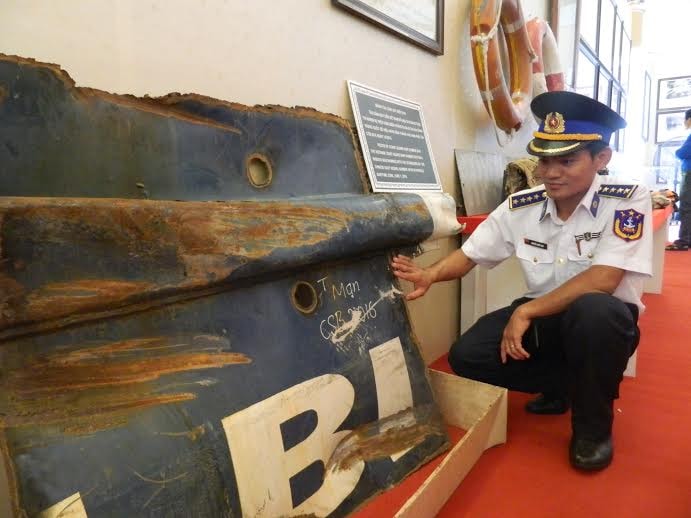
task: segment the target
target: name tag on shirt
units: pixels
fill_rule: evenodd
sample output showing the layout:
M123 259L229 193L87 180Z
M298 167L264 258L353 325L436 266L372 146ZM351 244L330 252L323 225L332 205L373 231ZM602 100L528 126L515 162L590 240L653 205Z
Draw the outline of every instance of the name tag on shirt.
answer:
M546 243L544 243L527 238L524 238L524 243L528 245L532 246L545 250L547 250L548 246Z

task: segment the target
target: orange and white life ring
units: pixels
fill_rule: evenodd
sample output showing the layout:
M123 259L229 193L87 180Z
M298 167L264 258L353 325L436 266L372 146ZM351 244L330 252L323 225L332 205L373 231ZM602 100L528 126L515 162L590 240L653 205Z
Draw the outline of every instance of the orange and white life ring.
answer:
M533 75L533 93L536 95L548 91L560 91L565 89L564 74L561 67L557 42L551 29L545 20L535 17L528 21L526 25L530 40L531 46L537 57L533 63L532 69Z
M486 108L497 127L509 133L520 128L528 112L532 94L532 69L531 64L535 55L532 51L519 0L472 0L471 7L470 24L471 48L476 79ZM509 56L509 72L508 85L504 76L500 54L499 33L499 25L503 31Z

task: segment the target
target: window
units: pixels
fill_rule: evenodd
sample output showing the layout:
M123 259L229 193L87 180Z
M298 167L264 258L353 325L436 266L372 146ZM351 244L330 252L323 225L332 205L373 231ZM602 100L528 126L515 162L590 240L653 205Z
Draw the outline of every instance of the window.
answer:
M614 110L619 112L621 104L621 96L619 91L615 91L612 95L611 103L610 104L610 108Z
M598 19L598 0L580 0L579 5L581 23L580 24L580 37L581 41L589 46L593 50L595 50L597 45L597 23L593 23Z
M621 64L620 81L623 89L628 90L630 67L629 65L631 48L631 39L628 35L624 29L622 29L622 39L621 60Z
M610 0L602 0L601 4L600 25L598 44L598 56L604 67L611 71L612 69L612 58L614 42L614 37L615 29L614 25L615 15L615 9Z
M600 72L598 80L598 89L597 100L602 103L606 105L611 107L610 96L610 88L612 82L606 74L604 68L600 67ZM619 93L615 91L612 97L613 98Z
M620 79L621 49L622 38L623 30L623 25L618 15L615 20L614 49L613 58L612 75L618 80Z
M572 87L577 92L592 97L607 105L624 117L625 113L629 76L629 67L631 47L631 39L627 32L621 15L614 0L578 0L578 6L577 57ZM623 151L623 137L617 136L612 144L617 151Z
M574 85L574 90L580 94L595 98L595 84L594 79L596 71L596 62L592 61L591 54L586 53L580 49L578 58L576 74L576 81Z

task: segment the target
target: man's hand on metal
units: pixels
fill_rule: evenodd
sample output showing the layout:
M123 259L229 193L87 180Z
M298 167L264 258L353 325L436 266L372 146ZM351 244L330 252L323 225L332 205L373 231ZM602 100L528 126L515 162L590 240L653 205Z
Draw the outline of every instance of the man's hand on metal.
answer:
M401 255L397 255L393 257L391 264L393 273L397 277L413 283L414 285L414 290L406 295L406 300L414 300L424 295L434 281L433 276L431 272L414 264L414 263L409 257Z

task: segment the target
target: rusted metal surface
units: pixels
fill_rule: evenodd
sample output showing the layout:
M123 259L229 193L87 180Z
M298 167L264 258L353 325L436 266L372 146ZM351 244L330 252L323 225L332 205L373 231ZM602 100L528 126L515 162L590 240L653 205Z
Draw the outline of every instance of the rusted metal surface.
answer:
M0 55L0 191L6 196L0 199L0 468L7 471L12 512L17 516L55 516L66 510L76 516L345 516L380 491L396 483L448 445L388 257L392 249L411 247L431 235L434 225L423 201L414 194L365 195L361 164L348 123L306 108L248 107L191 94L141 99L78 88L58 67ZM257 178L247 171L259 166Z
M187 391L156 393L152 384L163 376L250 363L250 358L244 354L229 352L228 339L222 336L208 335L186 336L185 335L132 339L103 344L89 344L74 348L40 353L9 349L2 357L12 367L1 380L0 389L3 412L0 422L5 428L43 428L40 434L45 436L50 429L54 435L73 434L85 434L124 425L131 414L155 406L194 399L194 394ZM191 430L183 433L191 437L199 435L199 431Z
M363 253L413 244L428 237L433 229L423 202L415 195L388 194L374 196L318 197L270 201L198 202L49 198L0 198L0 235L3 261L0 265L0 338L45 328L39 325L48 320L53 327L101 316L88 314L172 297L266 273L297 268L320 262L355 257Z
M435 405L427 405L407 409L388 417L366 424L355 430L339 444L329 460L326 469L335 471L349 468L356 462L378 460L415 447L434 436L444 434L445 424L441 415Z

